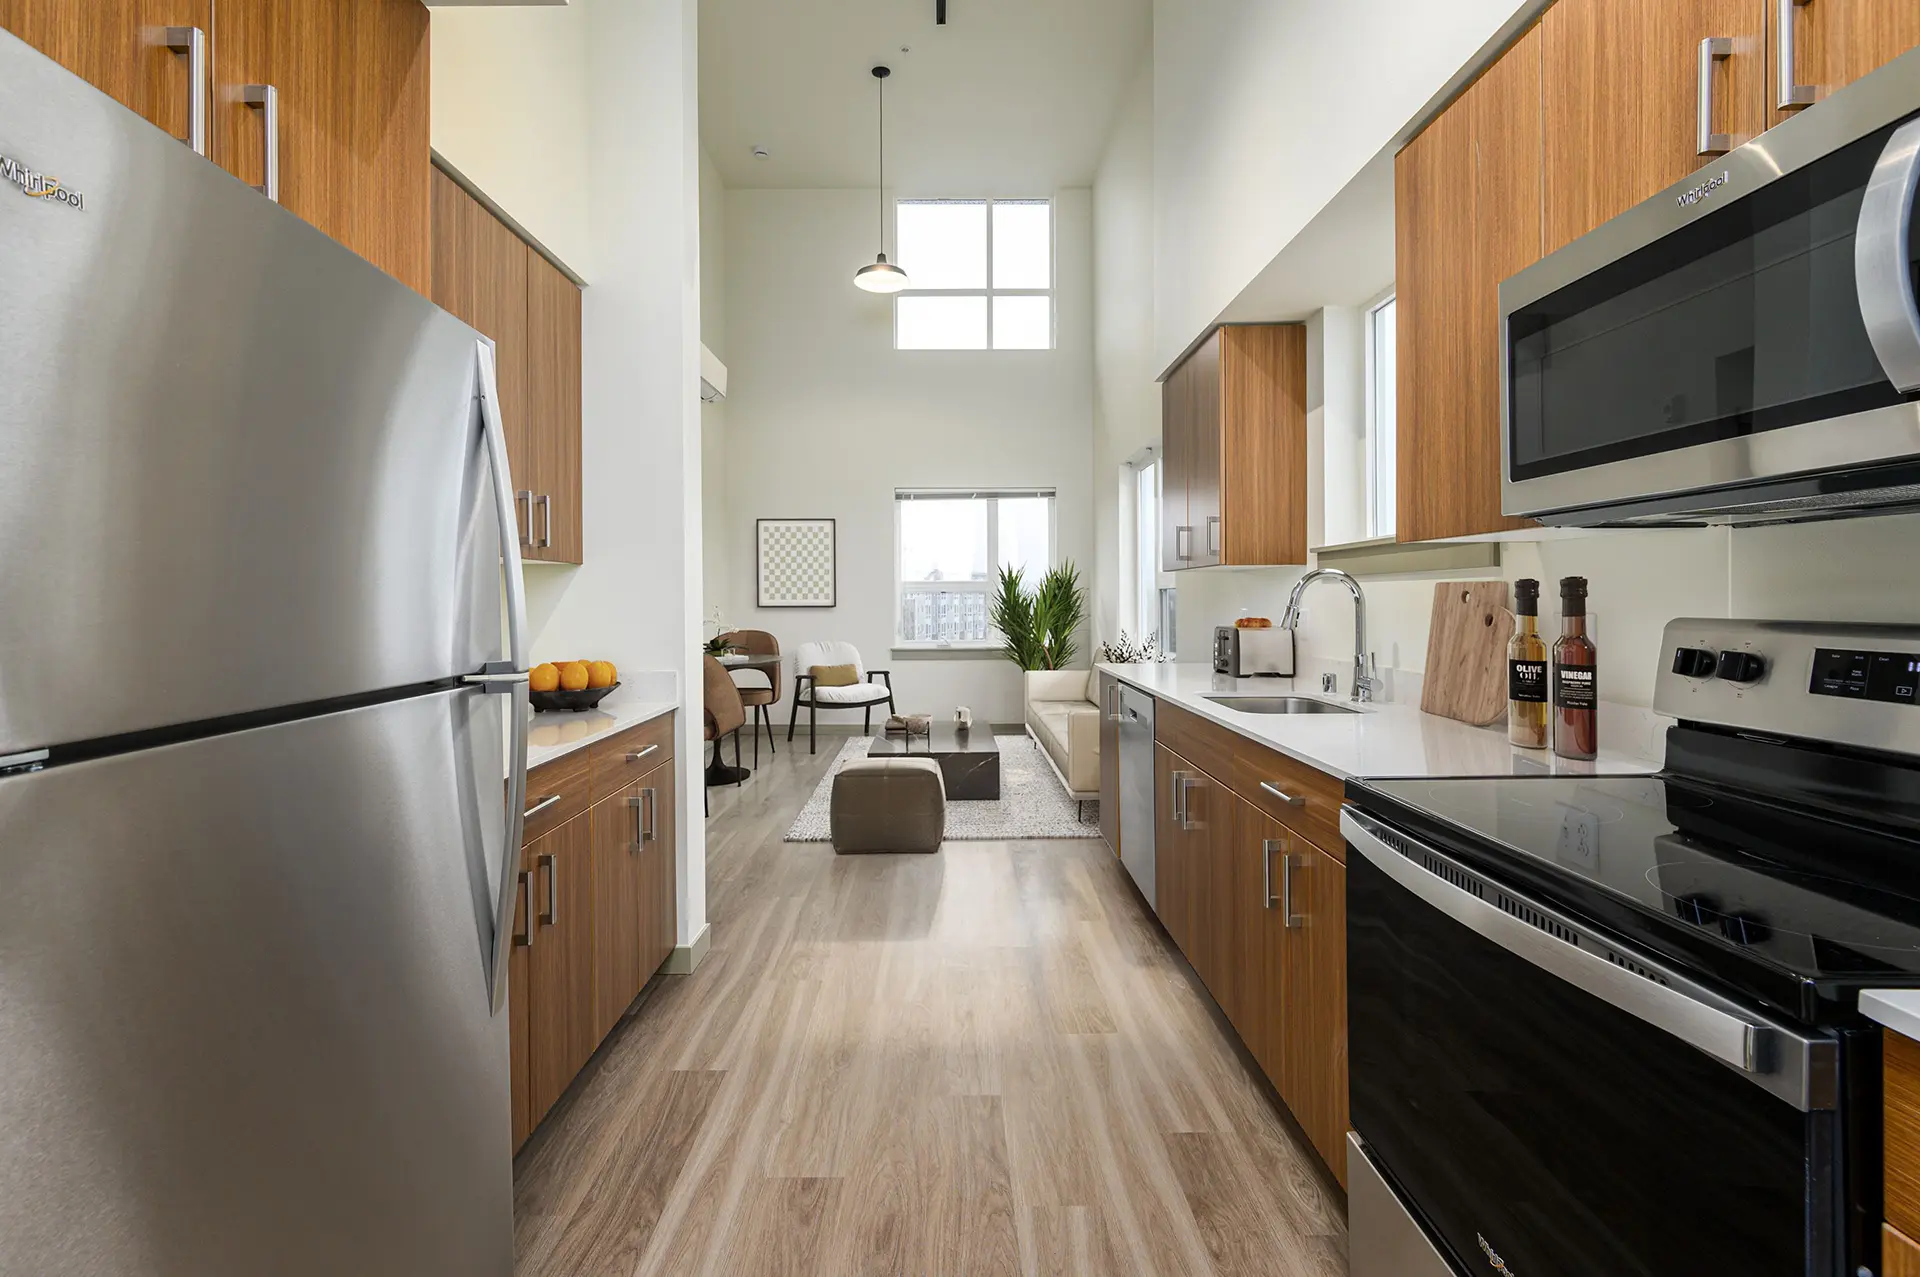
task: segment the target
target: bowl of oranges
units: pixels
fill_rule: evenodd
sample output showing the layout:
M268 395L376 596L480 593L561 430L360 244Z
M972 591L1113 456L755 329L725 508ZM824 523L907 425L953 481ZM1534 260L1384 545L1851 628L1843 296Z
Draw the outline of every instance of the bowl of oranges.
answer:
M619 686L616 667L608 661L573 661L541 663L531 670L529 681L531 703L537 711L584 711L592 708Z

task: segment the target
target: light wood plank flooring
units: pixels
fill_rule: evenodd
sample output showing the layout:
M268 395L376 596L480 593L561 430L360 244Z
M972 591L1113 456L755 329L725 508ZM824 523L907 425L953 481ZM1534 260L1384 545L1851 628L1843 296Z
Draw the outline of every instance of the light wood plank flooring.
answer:
M742 790L714 790L708 842L711 955L692 977L658 977L516 1161L516 1246L521 1277L663 1274L1268 1274L1303 1277L1346 1274L1344 1201L1101 842L950 843L939 856L835 857L828 846L780 842L841 740L823 736L818 757L785 746Z

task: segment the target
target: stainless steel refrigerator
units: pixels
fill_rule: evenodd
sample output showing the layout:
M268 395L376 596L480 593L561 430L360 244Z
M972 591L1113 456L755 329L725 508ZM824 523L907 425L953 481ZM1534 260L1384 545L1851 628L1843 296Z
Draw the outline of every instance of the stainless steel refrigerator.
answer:
M0 220L0 1183L0 1274L506 1275L513 1267L505 986L524 788L526 710L520 565L489 346L475 332L14 39L0 34Z

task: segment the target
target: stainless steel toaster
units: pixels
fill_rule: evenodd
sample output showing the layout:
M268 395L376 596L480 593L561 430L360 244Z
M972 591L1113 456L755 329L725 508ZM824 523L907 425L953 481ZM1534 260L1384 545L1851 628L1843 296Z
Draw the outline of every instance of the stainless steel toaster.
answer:
M1292 677L1295 671L1294 631L1283 628L1241 628L1233 626L1222 626L1215 629L1213 666L1215 673L1233 677L1267 676Z

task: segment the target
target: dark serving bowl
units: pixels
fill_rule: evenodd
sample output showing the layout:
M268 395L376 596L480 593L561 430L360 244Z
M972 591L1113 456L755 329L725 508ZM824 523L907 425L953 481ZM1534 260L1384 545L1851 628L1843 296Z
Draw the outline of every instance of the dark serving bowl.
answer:
M530 699L534 709L542 712L559 711L577 712L592 709L609 694L621 685L618 681L606 687L584 689L575 691L557 690L547 692L530 691Z

